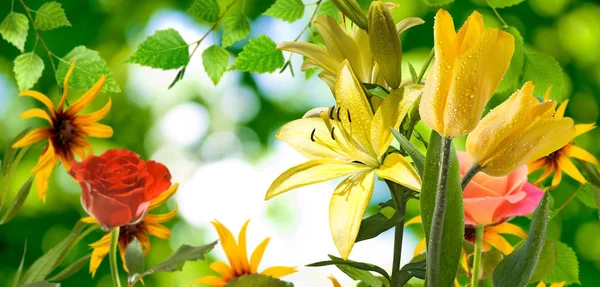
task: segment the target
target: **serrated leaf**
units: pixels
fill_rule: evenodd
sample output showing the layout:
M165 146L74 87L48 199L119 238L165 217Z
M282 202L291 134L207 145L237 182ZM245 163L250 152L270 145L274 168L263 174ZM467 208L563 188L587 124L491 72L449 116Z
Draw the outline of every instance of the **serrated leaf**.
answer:
M276 0L276 2L264 13L265 15L280 19L291 23L297 20L301 19L304 14L305 6L301 0Z
M487 0L487 1L490 6L490 7L497 8L503 8L511 6L516 5L526 0Z
M248 287L252 286L269 287L291 287L295 286L291 283L287 282L268 276L260 274L248 274L250 275L245 275L229 281L224 287Z
M222 47L225 48L230 46L236 42L245 38L250 34L250 24L247 19L241 11L233 11L228 14L224 17Z
M128 273L128 281L131 285L139 276L141 274L145 271L145 260L141 246L139 241L135 238L127 247L125 253L125 262L127 267Z
M251 39L235 60L230 69L240 70L245 72L270 73L282 67L284 63L284 58L281 50L277 50L275 42L265 35L261 35L257 38Z
M556 257L557 253L556 246L556 240L546 240L546 241L539 259L538 265L531 279L530 278L530 283L542 281L547 277L554 268L556 264Z
M139 46L135 53L130 58L126 60L126 63L135 63L144 66L166 70L175 69L182 67L188 64L189 60L189 53L188 45L177 31L171 28L164 30L158 30L151 36L145 39Z
M75 274L88 263L91 257L91 253L80 258L49 279L51 281L62 281L70 277Z
M559 101L563 100L562 90L563 84L563 73L561 68L557 61L552 57L542 53L531 51L525 51L525 60L523 76L524 81L533 81L535 87L534 94L539 97L543 97L547 89L552 86L550 95L550 99Z
M221 47L217 45L212 45L203 52L202 55L203 65L206 72L211 79L214 85L218 84L221 78L227 69L228 64L230 55L228 51Z
M187 11L188 13L201 19L208 22L216 22L220 15L220 6L216 0L195 0L191 7Z
M448 4L454 1L455 0L420 0L424 3L430 6L439 6Z
M0 33L4 39L18 48L22 52L24 51L24 47L26 40L28 32L29 26L29 21L26 15L20 13L10 12L4 20L0 24Z
M341 20L339 16L339 10L331 0L326 0L321 3L321 4L317 12L316 16L321 15L327 15L334 18L335 20L339 22Z
M59 81L63 82L67 72L73 60L76 59L76 66L69 80L69 87L78 90L88 90L99 80L102 75L106 75L106 80L105 85L102 91L107 92L120 92L121 90L119 86L112 76L112 73L108 67L106 61L99 56L98 52L90 49L84 46L78 46L69 52L59 64L57 74Z
M497 89L499 93L507 91L511 92L515 91L519 88L519 80L521 75L523 71L523 67L525 58L524 43L523 39L520 33L516 28L511 26L512 27L503 28L503 30L513 35L514 37L514 51L509 68L505 74Z
M4 224L8 222L16 215L23 205L29 194L31 189L32 183L34 178L32 175L21 187L11 206L7 211L0 222L0 224Z
M15 59L13 72L14 71L18 86L20 91L24 91L30 89L38 81L42 74L44 67L44 62L38 55L33 52L29 52L20 55Z
M149 269L143 273L144 276L152 273L157 271L168 272L181 271L184 265L187 261L191 261L204 260L206 254L212 250L217 243L217 241L204 245L198 246L182 245L176 250L174 254L161 263Z
M64 10L61 6L61 4L54 1L45 3L37 10L36 14L35 23L36 27L40 30L51 30L59 27L66 26L71 26L71 24L67 18Z
M593 185L590 184L578 192L577 191L577 196L578 200L588 207L595 209L598 208L597 205L596 199L594 195L594 189L597 189L597 187Z
M38 282L30 283L19 286L22 287L59 287L61 286L60 283L56 283L45 281L40 281Z
M559 241L555 241L556 251L556 264L552 270L549 275L544 278L544 281L548 283L557 283L564 282L568 285L574 283L580 284L579 279L579 267L577 258L575 252L567 245Z

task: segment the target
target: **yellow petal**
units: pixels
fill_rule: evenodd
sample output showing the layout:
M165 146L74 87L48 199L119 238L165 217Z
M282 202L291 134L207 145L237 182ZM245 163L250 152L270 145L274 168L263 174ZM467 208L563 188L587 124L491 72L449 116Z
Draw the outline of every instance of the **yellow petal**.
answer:
M569 101L568 99L561 103L561 104L556 111L555 115L554 116L555 119L560 119L564 117L564 114Z
M294 41L292 42L283 42L277 45L277 49L291 52L303 55L315 62L318 66L331 73L337 74L341 61L342 60L338 61L328 54L327 48L314 44L302 42Z
M399 125L422 92L422 85L416 84L414 85L407 86L402 89L393 90L383 101L377 110L372 120L370 134L371 142L375 150L377 157L382 156L386 151L393 140L393 136L390 130L390 128L398 129Z
M82 222L88 224L97 224L98 222L94 217L88 216L89 217L85 217L80 220Z
M470 276L470 270L468 264L468 259L469 255L467 254L465 249L463 248L461 252L461 266L463 269L467 274L467 276Z
M551 287L561 287L565 286L566 283L565 282L562 282L558 283L554 283L549 286Z
M505 239L497 233L493 232L484 232L484 236L483 240L489 244L490 245L497 249L505 255L511 254L514 249L510 243Z
M474 11L468 18L464 24L459 30L454 41L457 53L462 54L468 50L474 47L480 39L484 31L484 24L482 15L478 12Z
M341 287L340 283L338 282L336 278L332 276L328 276L328 280L329 278L332 283L333 287Z
M566 146L566 155L575 158L579 159L598 165L598 160L590 153L582 148L579 147L574 145L569 145L568 148Z
M318 159L316 160L312 160L296 166L289 169L279 176L272 184L267 192L265 199L267 200L275 196L295 188L312 184L322 182L354 173L369 169L372 169L366 165L342 161L326 159Z
M71 75L75 67L77 61L73 60L71 65L64 79L63 86L63 94L59 103L58 110L59 111L63 111L64 104L66 100L68 93L69 86L68 83Z
M27 111L21 114L20 118L23 120L23 119L34 118L40 118L44 119L49 122L51 127L55 126L50 115L42 109L35 108Z
M413 255L413 256L417 256L418 255L424 251L425 251L426 247L426 243L425 239L422 239L417 245L415 248Z
M276 138L285 142L306 157L310 159L329 158L342 160L348 158L348 155L341 149L336 141L331 137L331 133L324 121L319 117L311 117L295 120L281 127L276 134Z
M151 201L149 206L149 210L152 210L156 208L161 205L174 195L177 190L179 186L179 183L175 183L168 189L159 195L158 197Z
M575 125L576 131L576 136L578 136L587 132L595 128L596 127L595 124L591 123L593 124L581 124Z
M418 17L409 17L402 20L396 24L396 29L398 34L400 34L412 27L426 23L425 22L425 21Z
M296 267L276 266L272 267L270 267L262 271L261 274L268 276L270 276L276 278L280 278L297 272L297 271Z
M112 102L111 98L110 97L106 105L101 109L93 113L87 115L83 115L77 116L74 121L78 124L90 124L98 121L102 119L107 115L111 108Z
M324 70L318 74L318 76L321 80L325 82L330 89L335 99L335 90L336 74L329 72Z
M98 138L108 138L112 136L113 134L113 129L109 126L97 123L89 123L91 124L82 125L81 128L82 130L86 135Z
M90 259L90 267L89 271L92 275L92 277L94 277L97 270L102 261L106 256L109 252L110 247L108 243L105 245L99 246L94 248Z
M421 181L420 177L418 173L412 165L401 155L397 153L390 153L385 159L383 165L377 170L375 172L379 177L390 180L416 191L420 191L421 187Z
M246 233L247 227L249 223L249 220L247 220L241 229L238 238L239 259L241 260L242 268L245 272L250 272L250 266L248 260L246 242Z
M344 180L337 186L331 199L329 210L330 229L336 246L342 258L347 259L355 242L361 222L372 195L374 183L374 175L372 171L366 171L349 177Z
M29 90L20 93L19 96L27 96L32 97L43 103L47 108L52 116L56 115L55 114L55 109L53 104L51 100L46 96L36 91Z
M212 286L219 287L224 285L228 282L224 279L219 277L213 276L204 276L193 281L189 286L192 286L196 284L204 284Z
M270 240L270 238L266 238L256 247L251 256L250 263L250 269L252 274L257 273L258 267L259 266L266 248Z
M527 237L527 234L523 229L516 225L506 222L503 223L498 225L492 226L485 226L486 230L501 234L508 234L512 235L517 236L523 239Z
M211 263L209 267L209 268L222 275L224 278L226 280L234 277L235 275L229 266L225 263L221 261L216 261L212 263Z
M86 107L92 102L103 87L107 76L102 75L95 85L71 105L66 109L65 113L70 116L74 116Z
M230 264L232 270L237 274L242 274L243 272L238 246L235 241L233 234L224 225L217 221L213 221L212 223L218 233L221 244Z
M49 128L39 128L30 132L18 141L12 145L12 148L18 148L34 144L43 140L48 139L51 137L51 131L53 131Z
M163 223L169 221L176 216L178 209L177 204L174 209L171 211L165 214L148 214L144 217L144 221L152 223Z
M54 158L54 161L49 163L36 171L35 176L36 186L38 198L42 200L45 204L46 194L53 169L56 162L56 158Z
M538 143L529 157L527 161L528 162L535 160L548 155L564 146L571 141L576 135L573 120L570 118L562 118L564 119L542 121L529 130L522 141L525 145L538 139Z
M546 284L544 282L540 281L536 286L537 287L546 287Z
M160 224L147 224L148 233L162 239L169 239L171 236L171 231L166 227Z
M539 184L544 181L547 177L551 175L554 170L555 169L551 166L547 166L544 172L538 179L535 183L536 185Z
M529 174L538 170L546 166L546 162L545 159L542 158L534 161L527 164L528 171L528 175Z
M559 185L562 179L562 171L560 167L561 166L557 166L555 171L554 174L551 184L551 187L555 187Z
M558 161L559 168L571 177L579 182L583 184L587 183L587 181L580 172L574 164L565 156L559 156Z
M413 224L418 224L422 223L422 217L419 215L418 215L409 220L405 222L404 226L406 227Z

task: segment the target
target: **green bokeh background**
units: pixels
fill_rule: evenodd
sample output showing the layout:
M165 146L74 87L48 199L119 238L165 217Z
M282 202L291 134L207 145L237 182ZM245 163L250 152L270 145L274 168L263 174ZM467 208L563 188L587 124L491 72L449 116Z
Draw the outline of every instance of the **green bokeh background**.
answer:
M136 50L131 40L143 32L150 18L161 11L185 11L193 0L170 1L64 0L62 2L72 26L42 33L44 38L55 54L63 56L76 46L81 45L97 50L106 61L124 92L110 95L113 101L112 111L103 122L115 128L116 134L109 140L93 140L92 144L97 152L111 147L126 148L137 152L147 159L155 150L147 143L151 127L163 116L149 107L133 103L125 86L128 81L130 65L123 62ZM600 4L593 0L527 0L519 5L499 10L505 20L520 31L528 48L549 54L561 64L565 73L564 95L571 99L566 113L578 123L592 123L598 120L598 98L600 94ZM62 167L58 167L51 181L48 202L45 206L38 200L33 192L18 216L8 224L0 226L0 286L7 286L17 270L26 239L28 248L25 260L27 266L67 235L76 221L84 215L80 205L77 185L67 184L72 190L61 190L68 180ZM558 239L572 247L578 256L580 268L580 280L583 286L596 286L600 279L600 226L597 212L575 198L550 224L549 237ZM246 128L253 130L259 138L260 147L247 152L250 158L258 159L272 148L274 131L283 123L301 116L304 110L287 108L297 99L275 100L259 88L254 77L243 73L235 84L251 90L258 95L260 110L253 119L234 128L241 133ZM19 121L18 114L35 105L32 101L18 98L11 62L18 54L17 48L0 39L0 147L2 151L13 137L29 125L39 126L43 122ZM409 62L420 68L432 46L432 22L436 9L427 6L418 0L396 0L400 7L393 15L398 19L413 16L423 17L427 24L411 29L402 35L405 65ZM179 218L167 224L175 230L173 240L169 242L152 238L152 251L146 264L152 266L172 252L180 243L199 244L207 242L203 230L190 227ZM191 280L209 272L205 262L187 264L183 272L150 275L146 280L146 286L186 286ZM484 0L458 0L445 8L449 10L458 27L475 8L484 15L486 26L499 27L500 23ZM87 271L88 266L64 282L62 286L110 286L109 268L105 261L93 281ZM53 73L44 50L38 45L36 51L44 59L46 68L35 89L47 94L56 102L59 98ZM19 187L29 176L29 170L35 163L42 147L38 144L30 151L17 172L8 197L9 203ZM552 191L555 206L560 206L577 188L579 184L565 175L561 188ZM599 129L576 138L574 143L600 156ZM89 252L87 245L103 235L98 231L83 240L69 255L60 269ZM245 0L246 16L255 19L272 4L273 0ZM11 0L0 3L0 19L10 11ZM195 90L190 101L203 105L202 90ZM36 40L31 27L25 50L30 52ZM34 10L46 0L27 0L26 4ZM238 53L244 42L229 48L232 53ZM507 95L497 95L492 103L500 103ZM98 109L105 101L97 100L91 109ZM24 12L17 0L15 11ZM274 25L289 25L278 20ZM416 213L416 205L411 205L411 212ZM315 7L308 5L306 15ZM219 129L211 125L209 133ZM368 7L368 1L363 0L363 6ZM296 77L303 77L297 69ZM288 39L296 37L297 30ZM200 57L198 52L191 61ZM197 39L186 39L189 43Z

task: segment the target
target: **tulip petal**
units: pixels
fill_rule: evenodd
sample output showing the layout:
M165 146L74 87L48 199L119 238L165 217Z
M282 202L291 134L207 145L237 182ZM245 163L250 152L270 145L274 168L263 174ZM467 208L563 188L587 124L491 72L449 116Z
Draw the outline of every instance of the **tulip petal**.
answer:
M458 54L462 54L476 45L480 38L484 32L484 28L483 17L478 11L474 11L468 18L464 25L460 28L456 36L455 41L456 50Z
M274 267L270 267L262 271L261 274L268 276L270 276L276 278L280 278L297 272L297 271L296 267L275 266Z
M265 199L267 200L277 195L296 188L312 184L322 182L354 173L372 169L366 165L329 159L318 159L316 160L312 160L296 166L289 169L282 174L273 182L266 195Z
M370 200L373 191L374 183L374 176L372 170L354 175L345 179L337 186L331 199L329 211L330 229L336 246L342 258L347 259L355 242L363 216Z
M315 62L318 66L331 73L335 74L338 72L340 63L344 59L339 59L337 60L330 56L326 48L315 44L295 41L291 42L283 42L277 45L277 49L291 52L295 53L300 54Z
M598 160L590 153L582 148L579 147L571 144L567 146L563 149L566 149L565 154L568 156L585 161L589 162L593 164L598 165Z
M562 118L564 119L552 120L543 120L530 129L525 135L524 139L521 142L525 145L538 142L526 162L532 161L548 155L564 146L571 141L576 135L573 120L570 118Z
M250 261L250 270L252 274L257 273L258 266L259 266L262 259L263 255L270 240L270 238L266 238L256 247L251 256Z
M390 180L416 191L420 191L422 182L418 173L414 167L401 155L398 153L391 153L386 157L382 166L377 170L375 172L378 176L385 179Z
M276 135L276 138L287 143L297 151L306 157L310 159L329 158L341 160L346 159L349 157L339 146L337 142L331 137L331 133L324 121L319 117L311 117L295 120L286 124L279 129Z

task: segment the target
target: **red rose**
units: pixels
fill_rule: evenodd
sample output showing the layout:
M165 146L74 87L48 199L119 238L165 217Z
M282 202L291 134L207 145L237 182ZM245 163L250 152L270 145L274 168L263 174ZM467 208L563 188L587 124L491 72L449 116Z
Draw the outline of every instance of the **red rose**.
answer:
M171 186L171 175L169 171L163 164L153 161L147 161L141 160L139 154L123 149L121 150L109 150L100 156L90 156L80 163L74 161L69 174L79 182L82 189L82 203L88 214L94 217L104 229L108 229L135 223L141 219L147 211L151 200L156 198Z

